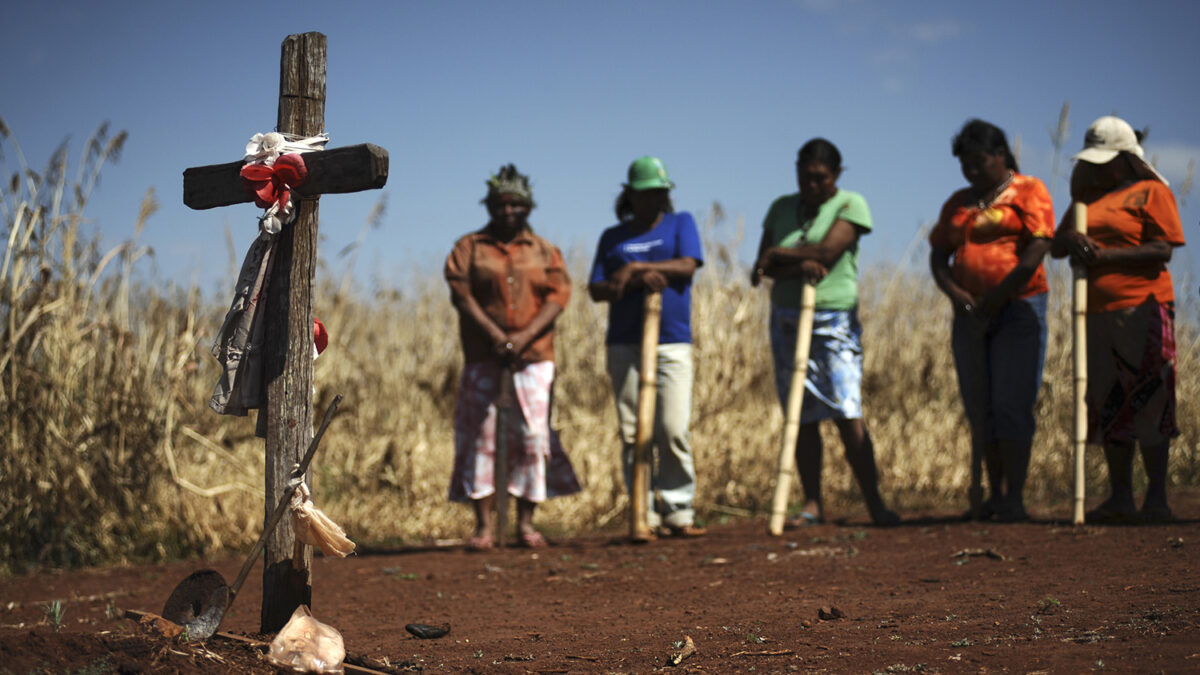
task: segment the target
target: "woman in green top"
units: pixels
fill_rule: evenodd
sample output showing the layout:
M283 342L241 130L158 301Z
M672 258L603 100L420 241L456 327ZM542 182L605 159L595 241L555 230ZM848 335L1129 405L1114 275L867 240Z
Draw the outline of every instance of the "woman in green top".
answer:
M816 282L816 310L796 452L797 464L805 497L804 509L791 525L809 525L825 521L821 492L822 445L819 430L820 419L834 420L846 450L846 457L863 494L873 522L878 525L896 525L900 517L886 507L879 492L873 445L862 419L861 394L862 362L861 331L857 311L857 266L859 237L871 231L871 217L863 196L836 187L842 169L840 151L827 140L818 138L808 141L799 151L796 167L799 192L777 198L768 211L751 283L757 286L764 276L774 278L770 332L777 390L781 403L786 406L792 375L801 291L804 281Z

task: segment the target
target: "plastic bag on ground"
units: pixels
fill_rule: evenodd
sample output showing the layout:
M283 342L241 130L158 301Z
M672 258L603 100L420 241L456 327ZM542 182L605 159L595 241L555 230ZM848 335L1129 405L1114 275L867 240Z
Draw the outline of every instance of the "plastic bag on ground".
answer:
M306 605L300 605L286 624L271 643L267 658L274 665L306 673L344 673L343 663L345 654L343 638L337 630L314 619Z

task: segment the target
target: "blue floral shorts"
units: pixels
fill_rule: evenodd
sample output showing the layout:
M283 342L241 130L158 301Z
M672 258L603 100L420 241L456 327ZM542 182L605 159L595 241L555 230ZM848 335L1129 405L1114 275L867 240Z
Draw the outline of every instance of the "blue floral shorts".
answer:
M806 424L826 419L859 419L863 417L861 396L862 364L861 327L856 309L846 310L817 310L814 315L813 333L800 424ZM794 354L800 310L793 308L772 307L770 321L770 339L775 368L776 387L780 402L786 408L793 370Z

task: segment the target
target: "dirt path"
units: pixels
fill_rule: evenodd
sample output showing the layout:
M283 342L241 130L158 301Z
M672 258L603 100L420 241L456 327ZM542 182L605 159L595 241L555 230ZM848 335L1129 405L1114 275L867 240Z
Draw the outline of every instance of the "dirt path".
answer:
M369 552L346 560L316 559L314 566L314 616L342 631L348 651L379 670L511 673L646 672L661 668L689 636L698 650L677 668L705 672L975 672L1200 671L1200 492L1174 496L1179 523L1159 526L1075 528L1046 520L1016 525L965 523L946 517L909 515L902 527L875 530L855 521L791 530L778 540L766 536L763 518L714 525L703 540L664 540L637 547L599 535L578 537L535 552L518 548L476 555L456 548ZM173 586L191 571L211 565L231 581L242 561L228 560L38 574L0 580L0 672L274 672L253 649L226 639L184 645L140 634L133 622L119 617L124 608L158 612ZM257 628L260 573L254 572L221 630L250 636ZM410 622L451 625L451 634L436 640L417 640L403 629ZM63 599L64 614L57 634L44 612L51 599Z

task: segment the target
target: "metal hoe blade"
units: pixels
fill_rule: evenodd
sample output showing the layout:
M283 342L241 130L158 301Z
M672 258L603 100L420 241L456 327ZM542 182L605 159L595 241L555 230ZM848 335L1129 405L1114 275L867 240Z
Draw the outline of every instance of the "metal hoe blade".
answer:
M194 572L177 585L167 600L161 613L164 618L184 627L190 639L206 639L214 634L221 622L230 598L230 589L219 572L209 569Z

